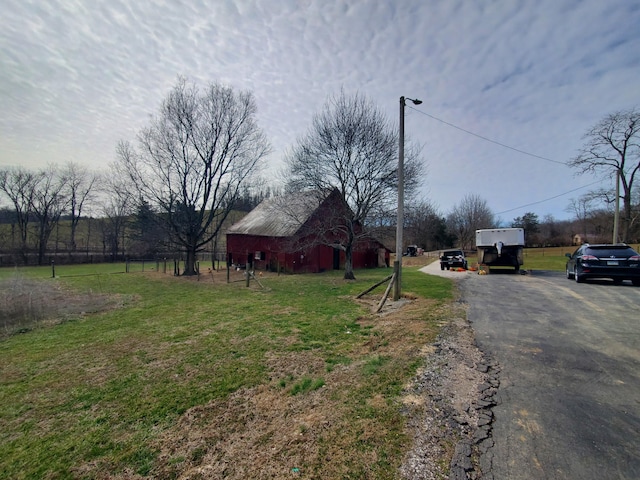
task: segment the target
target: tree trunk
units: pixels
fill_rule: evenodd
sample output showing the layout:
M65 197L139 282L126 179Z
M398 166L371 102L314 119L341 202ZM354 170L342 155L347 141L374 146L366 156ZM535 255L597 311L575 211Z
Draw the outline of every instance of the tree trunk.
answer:
M119 249L119 246L118 235L114 233L111 239L111 248L112 262L116 262Z
M355 276L353 270L352 248L353 248L352 244L347 244L345 251L345 262L344 279L349 280L355 280Z
M49 220L45 218L45 219L40 220L38 235L38 265L42 266L45 264L44 261L46 254L48 243L53 227L49 224Z
M24 265L28 265L28 253L29 249L27 239L28 229L27 231L28 225L26 224L20 226L21 253L24 263Z
M71 229L70 240L70 244L71 252L75 253L77 249L76 238L75 239L77 223L73 224L75 223L72 220Z
M195 246L190 246L186 252L186 259L185 261L183 275L188 276L196 275L197 274L195 266L196 262L196 250Z
M622 242L630 242L631 219L632 215L631 214L631 202L630 195L625 194L623 201L623 225Z
M41 239L39 243L38 250L38 265L42 266L43 264L44 266L44 258L46 254L46 245L42 239Z

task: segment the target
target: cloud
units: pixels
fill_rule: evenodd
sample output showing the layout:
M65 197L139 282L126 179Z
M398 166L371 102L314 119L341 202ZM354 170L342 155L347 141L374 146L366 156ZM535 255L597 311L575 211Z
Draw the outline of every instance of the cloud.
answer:
M396 123L399 96L417 97L425 101L418 110L407 109L407 136L424 145L424 155L429 167L424 179L424 192L446 212L470 190L485 198L496 212L549 197L593 180L577 178L565 167L527 157L474 137L420 114L420 110L500 142L563 162L575 155L585 130L611 111L640 104L637 81L640 71L640 2L622 0L543 0L470 2L448 0L385 2L370 0L295 0L155 1L7 0L0 26L0 166L19 163L35 166L72 159L100 169L113 160L117 140L134 138L181 74L202 84L216 80L254 93L259 109L259 120L275 147L270 161L276 166L297 137L309 128L314 113L321 110L328 97L341 90L363 93L379 104ZM539 212L563 216L568 198L561 198L539 206ZM450 172L465 172L452 179Z

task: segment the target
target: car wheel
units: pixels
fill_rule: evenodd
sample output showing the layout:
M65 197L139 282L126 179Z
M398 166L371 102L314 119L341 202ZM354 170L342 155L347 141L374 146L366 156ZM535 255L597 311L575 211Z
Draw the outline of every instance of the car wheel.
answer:
M632 284L635 286L640 286L640 279L632 279Z
M577 266L575 267L574 268L574 278L577 284L578 283L583 283L584 281L584 280L583 276L579 275L577 270Z
M444 264L442 264L440 265L441 269L442 270L446 269L445 268Z
M573 279L574 277L574 276L570 271L568 265L566 268L566 278L569 279Z

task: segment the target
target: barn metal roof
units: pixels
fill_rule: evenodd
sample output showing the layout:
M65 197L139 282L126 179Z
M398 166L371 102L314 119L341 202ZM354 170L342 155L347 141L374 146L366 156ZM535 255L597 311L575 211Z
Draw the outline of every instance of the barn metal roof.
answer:
M317 192L301 192L293 194L269 198L264 200L255 208L239 221L231 226L227 232L229 234L238 234L277 237L286 237L293 236L305 223L326 197L321 195Z

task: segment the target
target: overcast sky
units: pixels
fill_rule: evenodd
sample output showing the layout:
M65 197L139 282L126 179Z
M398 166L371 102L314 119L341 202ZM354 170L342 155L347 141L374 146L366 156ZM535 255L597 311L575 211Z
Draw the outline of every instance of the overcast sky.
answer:
M406 109L406 137L423 145L424 166L422 194L445 215L469 193L480 196L505 223L529 211L561 219L573 217L566 210L570 200L598 187L612 187L611 178L580 176L563 164L576 155L586 131L610 112L640 106L640 0L220 0L1 0L0 33L0 167L19 165L34 168L73 161L103 170L114 160L118 140L134 140L181 74L202 85L217 81L254 93L258 107L258 119L274 148L267 162L275 170L295 140L309 129L314 114L339 90L367 95L398 124L399 96L422 99L422 105ZM511 150L467 132L507 145Z

